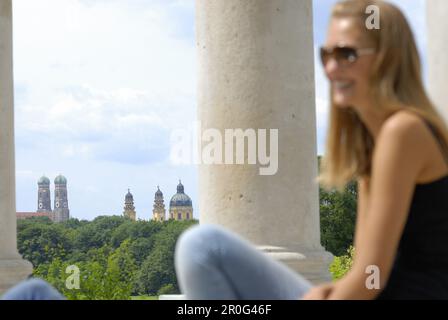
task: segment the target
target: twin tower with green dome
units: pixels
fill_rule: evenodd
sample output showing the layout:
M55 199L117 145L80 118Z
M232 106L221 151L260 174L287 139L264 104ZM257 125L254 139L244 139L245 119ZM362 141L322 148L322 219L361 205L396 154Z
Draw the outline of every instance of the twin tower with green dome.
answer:
M43 175L38 181L38 213L44 213L48 215L52 221L56 222L60 222L67 221L70 216L68 204L67 189L67 180L63 175L58 175L53 182L55 186L54 191L55 198L54 199L54 210L52 210L51 202L50 183L50 179Z

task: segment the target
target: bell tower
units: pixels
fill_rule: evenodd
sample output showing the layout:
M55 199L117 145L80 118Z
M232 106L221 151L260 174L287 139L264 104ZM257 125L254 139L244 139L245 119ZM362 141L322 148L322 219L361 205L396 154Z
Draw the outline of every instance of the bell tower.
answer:
M67 192L67 180L63 175L59 175L54 179L55 187L54 212L54 222L61 222L69 220L69 212Z
M135 221L136 219L136 211L135 211L133 195L131 194L129 189L128 188L128 192L125 197L125 203L123 215L128 217L132 220Z
M51 205L50 182L50 181L46 176L42 176L38 181L38 207L37 212L42 213L50 213L52 212Z
M163 193L160 190L158 185L157 187L158 189L155 194L155 197L153 209L153 220L156 221L161 221L161 222L165 221L165 215L166 211L164 201Z

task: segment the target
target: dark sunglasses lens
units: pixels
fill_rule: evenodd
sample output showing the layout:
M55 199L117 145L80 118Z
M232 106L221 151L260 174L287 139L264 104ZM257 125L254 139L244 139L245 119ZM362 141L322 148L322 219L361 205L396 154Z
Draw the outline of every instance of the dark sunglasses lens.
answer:
M356 50L352 48L346 47L342 47L338 48L335 48L334 51L335 59L341 64L347 64L351 63L355 61L357 57Z
M335 48L330 50L325 48L321 48L320 51L320 55L321 61L323 65L327 65L326 64L330 58L334 58L337 62L337 63L341 65L345 65L349 64L353 62L357 59L357 54L355 49L347 47L337 47Z

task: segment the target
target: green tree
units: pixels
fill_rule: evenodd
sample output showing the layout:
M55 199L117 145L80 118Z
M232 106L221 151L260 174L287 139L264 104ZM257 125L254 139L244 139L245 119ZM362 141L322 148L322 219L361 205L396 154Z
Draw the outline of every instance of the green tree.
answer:
M41 223L37 222L33 224L21 225L21 230L18 234L18 249L21 255L35 266L42 264L49 263L56 258L63 258L72 251L73 244L69 236L63 226L44 221Z
M129 220L119 226L112 232L111 237L111 245L115 248L119 247L124 240L129 239L134 240L143 238L145 239L149 239L163 228L163 223L154 221L133 221Z
M19 233L28 228L37 224L42 224L49 225L54 223L47 217L31 217L26 219L21 219L17 220L17 232Z
M354 247L350 246L345 255L343 255L339 257L335 257L329 269L331 274L332 274L333 280L337 280L343 277L351 268L353 263L354 251Z
M135 222L123 217L99 217L93 221L81 221L74 219L61 223L54 223L47 219L31 219L18 222L18 246L22 254L34 264L34 276L45 279L69 299L81 300L86 299L129 299L131 295L138 293L177 293L178 289L174 266L174 250L177 239L184 230L198 222L194 220L186 221L169 221L164 223L140 221ZM76 266L79 270L79 289L67 287L67 279L74 280L71 274L66 272L68 266Z
M170 221L165 224L163 230L159 232L156 236L153 250L143 263L137 275L137 289L140 294L155 294L164 286L171 284L177 293L179 292L174 265L174 257L175 245L180 234L198 221L192 220L189 221Z
M74 218L70 218L69 220L58 223L63 226L67 229L73 229L75 230L85 225L89 224L89 221L85 220L81 220Z
M163 286L158 290L157 296L163 295L170 294L174 294L178 293L178 289L172 284L168 284Z
M68 277L72 274L66 273L67 268L70 264L67 262L63 262L59 259L53 260L46 269L40 266L36 269L34 275L47 281L66 297L71 300L126 300L130 299L132 287L132 283L127 279L123 279L122 274L123 270L120 269L120 259L113 255L106 259L108 264L104 265L100 262L105 260L105 257L100 258L95 261L81 262L73 265L79 268L79 288L68 288L66 284Z
M130 248L131 243L130 239L126 239L120 246L120 247L113 252L109 257L108 263L108 267L113 268L118 268L119 277L118 280L119 282L127 284L129 286L128 290L135 294L136 290L134 290L135 284L136 273L138 269L134 258L129 248Z
M320 194L320 210L321 238L322 244L325 248L336 256L343 255L349 247L353 244L357 205L357 184L354 182L350 182L346 187L343 193L335 190L327 191L323 188L319 188Z
M92 247L99 248L103 247L105 245L109 245L110 243L113 231L125 222L130 221L129 218L124 217L120 216L99 216L93 220L93 221L78 228L78 232L76 242L77 248L81 250L86 251Z
M143 262L151 252L154 246L154 237L149 237L151 238L142 238L134 239L136 240L130 242L129 249L129 250L133 257L138 267L142 267L141 266Z

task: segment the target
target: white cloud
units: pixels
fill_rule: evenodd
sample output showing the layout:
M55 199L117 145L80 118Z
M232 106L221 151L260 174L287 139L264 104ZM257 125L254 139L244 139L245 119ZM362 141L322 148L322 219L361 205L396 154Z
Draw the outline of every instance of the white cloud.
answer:
M139 215L149 219L156 185L160 184L168 202L175 189L178 177L182 179L194 205L197 200L197 180L195 167L174 167L168 164L170 129L189 125L196 119L196 61L194 32L194 0L63 0L14 0L14 56L16 100L16 130L18 210L29 211L36 209L36 181L44 172L51 179L61 172L69 179L70 206L74 215L83 218L92 218L98 214L122 212L123 198L129 186L134 194ZM322 154L328 115L328 85L316 55L316 102L318 153ZM422 48L425 48L424 15L421 11L425 4L425 0L396 0L407 12ZM323 35L324 25L317 25Z
M15 72L17 192L19 210L34 210L36 200L35 183L30 184L30 178L38 179L44 171L51 179L61 172L70 180L70 201L73 215L88 218L107 212L121 213L123 191L130 187L140 196L152 191L151 186L159 184L163 187L182 177L192 196L196 194L194 167L179 169L170 167L168 162L170 129L196 120L196 62L193 13L195 1L167 0L94 1L86 0L14 0L14 64ZM151 208L153 199L151 194L145 206ZM86 181L90 181L87 190L84 185ZM100 197L94 190L101 190ZM91 193L98 196L93 200Z
M154 96L146 92L123 88L113 91L97 90L85 87L76 88L71 86L57 94L49 105L43 105L19 104L17 108L17 117L18 147L21 148L21 141L28 139L34 142L32 147L36 153L54 150L61 150L61 154L64 158L81 157L93 160L116 161L132 164L162 161L168 158L169 140L171 130L186 122L195 120L195 113L193 107L192 98L179 96Z
M21 141L32 141L34 137L49 137L37 140L34 147L63 150L65 157L99 153L106 155L116 153L121 149L132 149L142 145L144 150L151 150L155 147L146 145L155 143L153 138L162 139L161 134L169 135L170 128L186 121L192 121L196 118L195 105L195 51L193 38L187 41L175 33L176 24L173 19L174 7L191 8L192 1L151 2L133 1L126 3L119 1L68 1L46 0L38 1L18 0L14 2L15 81L23 90L15 93L20 96L16 100L16 124L19 146ZM109 140L109 145L101 144ZM70 140L70 147L65 146Z
M87 6L81 2L73 0L43 0L39 1L17 0L14 4L15 75L17 83L23 83L45 94L49 89L61 86L85 84L99 90L124 87L144 90L150 88L152 92L171 90L194 94L195 88L191 81L195 74L195 48L192 39L178 38L174 28L175 24L165 7L149 1L145 6L135 7L124 2L99 2L93 6Z

